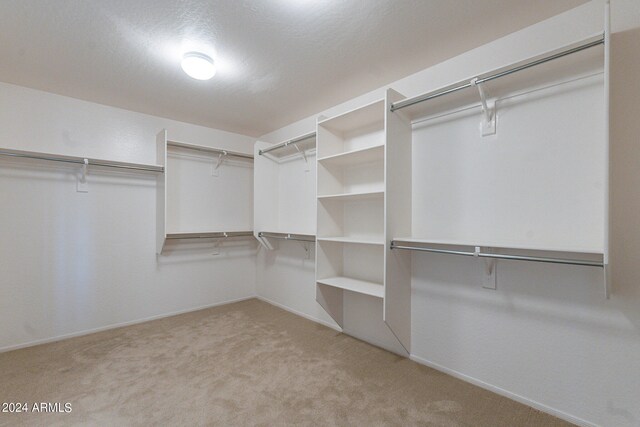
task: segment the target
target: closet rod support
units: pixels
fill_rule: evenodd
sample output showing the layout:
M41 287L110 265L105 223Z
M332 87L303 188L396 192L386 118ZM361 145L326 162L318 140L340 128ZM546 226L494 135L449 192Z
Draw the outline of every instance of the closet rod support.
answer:
M477 78L476 84L480 84L503 77L567 56L605 43L605 37L603 33L594 40L590 40L586 42L539 59L535 60L486 76ZM431 92L415 97L396 102L391 104L390 111L392 112L423 102L463 90L472 87L471 82L467 82L443 89L435 92Z
M482 258L499 259L524 261L573 265L582 266L598 267L603 268L604 264L603 262L595 261L571 259L560 258L542 257L489 253L477 251L472 252L468 251L463 251L431 248L412 246L399 245L392 241L391 245L391 249L411 250L435 253L448 254Z

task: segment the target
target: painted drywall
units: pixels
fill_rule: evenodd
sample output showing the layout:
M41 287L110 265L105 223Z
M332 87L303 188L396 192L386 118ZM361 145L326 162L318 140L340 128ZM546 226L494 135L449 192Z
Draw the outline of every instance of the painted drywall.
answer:
M414 255L412 278L412 355L414 359L582 425L633 426L640 424L640 410L637 403L640 392L640 317L640 287L636 260L640 257L637 210L640 205L640 185L633 185L637 180L640 97L636 80L640 67L640 4L632 0L612 0L611 180L611 197L613 297L609 300L604 299L601 272L588 268L500 262L498 291L489 291L479 287L476 260L452 258L444 255ZM407 96L413 96L592 35L602 30L603 1L595 1L388 85ZM312 272L303 283L287 281L287 264L269 264L270 276L285 280L284 284L260 284L265 267L258 256L258 294L315 318L317 308L309 300L279 299L282 290L295 285L299 295L315 296L310 290L314 287ZM355 322L355 318L365 318L360 308L348 303L344 309L356 314L345 321L345 330L361 337L372 336L385 328L378 323ZM274 143L315 129L315 115L263 136L261 140ZM384 87L317 114L331 116L383 97Z
M89 193L76 193L76 178L80 169L75 165L1 158L0 163L0 322L0 350L17 347L94 330L254 296L256 243L251 240L226 243L216 250L211 243L170 243L160 257L155 254L156 185L155 174L127 173L89 168ZM0 84L0 147L140 163L156 163L155 135L165 127L171 139L251 153L254 139L243 136L118 109L7 84ZM170 187L180 191L200 191L206 188L205 181L229 179L230 186L241 172L223 164L219 177L211 177L212 162L191 153L187 171L170 175ZM231 191L245 201L243 216L217 210L208 223L213 227L217 222L234 225L237 215L250 230L252 221L252 173L250 169ZM202 183L190 175L202 169ZM169 192L169 201L177 200L178 195ZM178 226L188 228L189 224L176 220ZM169 162L175 166L179 159L174 157Z

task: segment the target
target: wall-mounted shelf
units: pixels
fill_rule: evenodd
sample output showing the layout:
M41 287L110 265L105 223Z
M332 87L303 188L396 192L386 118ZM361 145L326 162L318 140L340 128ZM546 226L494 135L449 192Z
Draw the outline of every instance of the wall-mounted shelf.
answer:
M104 167L136 171L163 173L164 169L163 165L155 165L134 163L113 161L107 160L55 154L0 148L0 156L6 157L23 158L46 161L68 163L73 164Z
M485 89L488 96L493 99L501 99L521 93L580 78L602 72L605 36L601 33L591 37L519 62L484 73L420 95L393 103L391 107L392 112L402 110L412 121L469 106L481 107L481 101L477 87L478 84ZM475 79L475 85L471 82Z
M282 240L286 240L308 242L315 242L316 240L315 235L303 234L290 233L268 232L259 232L257 237L264 238L272 238Z
M324 285L343 290L346 290L383 299L384 293L384 289L383 284L362 280L345 277L329 277L331 278L319 279L317 281L318 283Z
M367 245L380 245L380 246L384 245L384 241L381 239L376 239L360 237L324 237L316 239L319 241L333 242L344 243L356 244Z
M156 202L157 225L156 236L156 253L161 254L166 240L239 238L253 236L253 232L243 230L252 229L250 209L252 201L252 169L253 155L224 149L169 140L165 129L158 133L156 139L158 162L163 165L165 173L158 178ZM238 196L237 187L246 184L249 191L243 192L243 196ZM202 232L190 230L210 230L212 229L241 230L243 231ZM198 156L186 155L184 150L196 152ZM227 162L232 156L237 161Z
M384 145L382 144L357 149L320 158L317 161L327 165L351 166L366 163L383 161L384 157Z
M371 199L380 198L384 197L384 191L367 191L363 192L357 192L337 194L322 195L318 195L318 200L321 201L329 200L330 201L350 201Z
M166 239L169 240L173 239L177 240L188 239L222 239L231 238L250 237L254 237L253 231L229 231L225 232L217 231L215 232L193 232L173 233L169 233L166 235Z
M495 260L523 261L604 268L605 295L609 295L608 273L608 78L608 26L605 32L418 96L393 102L388 111L412 124L413 159L422 165L414 174L412 201L411 233L405 235L437 234L440 239L393 236L389 249L399 254L406 250L476 257L483 260L485 271L483 287L495 289ZM479 134L475 110L479 108L483 112Z
M250 154L242 153L219 148L198 145L174 141L167 141L167 146L170 147L180 148L208 153L216 154L225 156L241 158L242 159L253 160L254 156Z
M574 249L542 248L529 248L517 245L474 244L451 241L434 240L398 237L392 240L390 249L399 249L448 254L484 258L539 262L596 267L604 268L603 252L585 251ZM482 252L488 248L491 252ZM551 257L550 253L559 255Z
M299 156L306 160L306 156L315 151L316 143L316 133L315 131L291 139L278 144L272 145L257 151L258 156L264 156L269 159L278 162L286 161L294 157Z
M254 182L254 228L257 238L266 249L271 250L277 248L275 240L284 240L299 241L305 244L306 256L312 256L306 243L315 241L316 223L316 200L315 196L316 176L316 135L315 130L277 144L269 144L258 140L254 146L255 159Z

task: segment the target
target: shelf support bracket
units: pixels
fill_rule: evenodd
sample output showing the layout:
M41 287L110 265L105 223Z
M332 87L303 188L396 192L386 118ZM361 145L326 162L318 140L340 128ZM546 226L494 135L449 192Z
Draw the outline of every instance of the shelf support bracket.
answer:
M487 100L486 94L482 86L482 84L477 82L478 78L471 79L470 84L478 89L479 95L481 100L483 113L484 116L481 124L482 136L492 135L496 133L496 114L495 101L491 100Z
M77 192L84 192L84 193L88 192L88 184L87 180L88 168L89 162L87 158L85 158L82 165L81 172L80 176L78 177L77 186Z
M301 244L305 252L305 259L310 259L310 253L309 242L303 241L298 242Z
M220 252L219 249L223 243L224 243L228 236L226 232L224 232L222 237L216 239L215 238L213 248L214 246L214 253L213 251L212 255L219 255Z
M496 273L497 267L497 260L488 258L480 258L479 256L481 251L480 247L476 246L474 252L474 256L479 259L482 265L483 271L483 278L482 287L486 289L497 290L497 277ZM485 252L491 253L493 249L487 248Z
M309 171L309 167L308 160L305 150L301 150L298 145L299 144L295 143L293 144L296 149L301 155L305 162L305 171Z
M227 151L224 150L219 154L217 162L212 171L212 175L215 176L219 176L219 169L228 154Z

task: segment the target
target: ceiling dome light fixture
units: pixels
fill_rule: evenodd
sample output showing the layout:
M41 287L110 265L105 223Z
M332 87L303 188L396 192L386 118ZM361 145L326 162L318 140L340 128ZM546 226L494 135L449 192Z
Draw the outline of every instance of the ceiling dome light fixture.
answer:
M213 59L207 55L199 52L189 52L184 54L181 64L183 71L192 78L200 80L209 80L216 74L216 70Z

